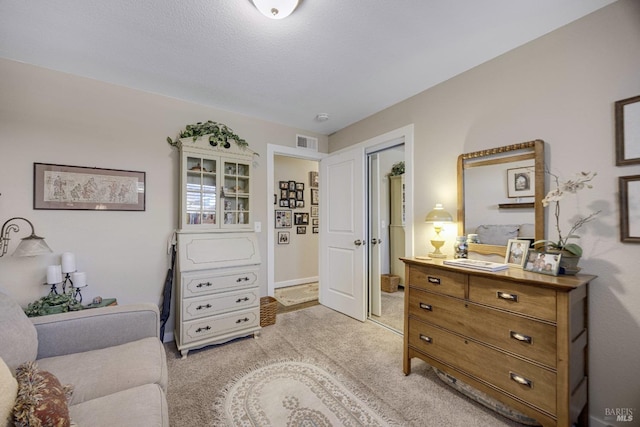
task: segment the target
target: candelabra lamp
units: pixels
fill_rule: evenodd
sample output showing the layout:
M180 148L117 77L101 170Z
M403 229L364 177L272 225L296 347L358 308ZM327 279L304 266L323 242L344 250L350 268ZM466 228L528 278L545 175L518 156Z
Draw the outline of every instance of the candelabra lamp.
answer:
M31 235L21 239L21 240L13 254L13 256L25 257L26 256L34 256L47 254L52 252L51 250L44 240L44 238L36 235L33 224L25 218L21 217L12 217L4 223L0 232L0 257L5 255L7 253L10 239L10 232L19 232L20 228L16 222L19 220L26 222L31 228Z

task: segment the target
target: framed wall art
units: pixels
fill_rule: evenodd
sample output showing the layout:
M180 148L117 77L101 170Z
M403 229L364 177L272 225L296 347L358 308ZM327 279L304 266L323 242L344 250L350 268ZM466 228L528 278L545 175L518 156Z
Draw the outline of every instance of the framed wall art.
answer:
M507 169L507 182L508 198L535 197L535 187L534 170L530 167L517 168Z
M311 205L318 205L319 203L319 190L317 189L311 189Z
M616 157L616 165L620 166L640 163L640 95L615 102L615 123Z
M297 234L306 234L306 226L297 226Z
M111 169L39 163L34 163L34 192L33 205L34 209L81 210L124 211L144 211L146 190L145 183L145 172Z
M286 231L279 231L278 234L278 244L281 245L285 244L289 244L290 240L290 232Z
M318 188L319 182L319 176L317 171L310 171L309 174L310 187L313 188Z
M286 228L292 228L292 210L275 210L275 229Z
M640 175L628 176L619 177L620 219L620 223L621 241L629 243L640 243Z

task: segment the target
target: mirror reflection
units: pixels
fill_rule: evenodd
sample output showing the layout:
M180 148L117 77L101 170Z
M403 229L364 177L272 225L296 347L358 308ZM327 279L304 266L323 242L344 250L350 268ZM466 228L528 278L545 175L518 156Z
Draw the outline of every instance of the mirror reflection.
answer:
M505 256L508 239L528 239L532 241L544 239L544 212L541 201L545 194L544 155L544 143L541 139L527 142L484 150L460 155L458 159L458 219L459 235L473 234L478 243L469 243L469 252L486 255Z

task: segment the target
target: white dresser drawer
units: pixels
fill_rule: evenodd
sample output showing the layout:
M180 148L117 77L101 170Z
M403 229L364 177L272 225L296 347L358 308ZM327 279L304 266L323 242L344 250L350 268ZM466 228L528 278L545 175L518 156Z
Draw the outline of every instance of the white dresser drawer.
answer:
M220 314L237 310L255 307L259 306L260 297L259 296L259 288L246 289L238 291L220 293L199 297L187 298L182 301L182 320L187 321L208 316Z
M209 317L202 319L183 322L181 339L183 344L187 344L193 342L213 337L220 336L245 329L259 327L260 317L260 306L253 308Z
M224 292L236 290L258 286L258 267L250 268L227 270L208 270L193 272L186 272L181 274L181 283L183 291L183 297L186 298L205 295L220 292Z

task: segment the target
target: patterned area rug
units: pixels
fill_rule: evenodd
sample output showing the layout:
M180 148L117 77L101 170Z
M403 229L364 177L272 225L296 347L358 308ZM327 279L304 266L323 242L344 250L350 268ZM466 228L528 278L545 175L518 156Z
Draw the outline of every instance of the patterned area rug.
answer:
M306 302L313 301L318 299L318 282L287 287L275 289L274 296L282 305L289 306L299 304Z
M216 421L216 425L235 426L287 426L296 427L361 426L398 426L398 423L380 413L381 404L363 396L353 384L348 386L338 375L307 361L274 361L252 370L235 380L225 388L223 395L216 404L216 412L222 418Z

